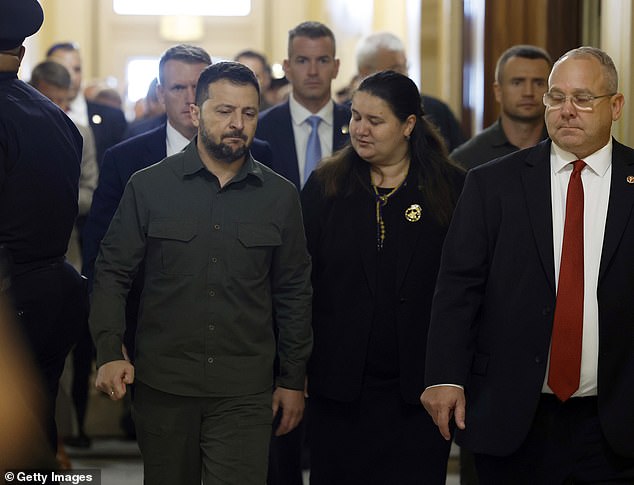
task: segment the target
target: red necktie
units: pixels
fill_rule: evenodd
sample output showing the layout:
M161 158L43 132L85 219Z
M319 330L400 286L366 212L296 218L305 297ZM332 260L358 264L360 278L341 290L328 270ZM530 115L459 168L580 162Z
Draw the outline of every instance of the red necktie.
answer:
M583 233L584 197L581 173L586 164L581 160L572 161L574 167L570 177L567 192L565 221L557 295L551 343L550 369L547 384L561 401L566 401L579 388L582 344L584 285L584 254Z

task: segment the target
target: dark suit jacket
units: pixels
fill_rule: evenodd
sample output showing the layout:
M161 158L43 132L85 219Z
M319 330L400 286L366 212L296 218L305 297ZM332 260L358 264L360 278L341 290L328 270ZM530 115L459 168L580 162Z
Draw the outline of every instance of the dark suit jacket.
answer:
M98 166L101 167L104 155L106 150L111 147L122 141L127 124L124 114L121 110L112 107L89 101L87 101L87 107L89 124L94 136Z
M265 111L260 114L256 133L256 137L267 142L271 148L273 157L271 168L279 174L293 182L300 191L301 186L291 114L288 101L277 105ZM333 151L340 149L349 141L348 126L350 119L350 109L335 103L333 118Z
M108 150L104 157L97 188L94 193L90 213L84 229L83 238L83 266L85 275L92 285L92 272L100 243L108 228L111 220L118 206L126 185L132 174L140 170L160 161L166 157L166 123L159 127L125 141ZM267 166L271 164L271 154L268 144L260 140L253 140L251 151L254 158Z
M124 139L128 139L133 137L147 132L158 127L163 124L167 122L167 115L164 113L159 115L148 118L138 119L140 120L135 120L129 123L123 137Z
M527 436L539 401L547 364L556 296L553 248L550 177L550 140L475 168L469 172L445 244L433 307L427 354L426 385L449 383L464 385L467 403L466 430L456 432L456 442L476 452L502 456L515 452ZM634 306L630 304L634 290L634 184L627 182L627 177L634 174L634 150L613 141L611 188L598 283L599 328L598 411L604 435L616 453L634 457Z
M358 190L352 195L326 199L322 196L322 183L312 174L301 194L308 248L313 262L313 320L314 346L308 369L309 394L341 401L352 401L360 395L362 386L376 297L376 275L377 271L375 199L369 192ZM417 187L416 177L410 173L408 183L411 188L400 198L389 203L399 204L397 212L401 214L414 203L423 207L423 216L418 222L406 224L401 233L396 265L394 269L399 298L396 308L401 393L406 402L417 404L424 387L425 348L431 305L442 246L447 228L440 225L426 212L427 204ZM463 173L456 171L455 182L458 193L462 184Z
M447 145L449 153L467 140L458 121L448 105L436 98L425 95L421 95L421 100L426 117L430 121L438 128Z

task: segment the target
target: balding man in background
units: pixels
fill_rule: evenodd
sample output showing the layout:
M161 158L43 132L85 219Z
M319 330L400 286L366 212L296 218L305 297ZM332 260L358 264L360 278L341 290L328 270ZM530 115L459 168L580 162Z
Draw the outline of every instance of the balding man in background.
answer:
M404 45L396 35L388 32L379 32L368 35L359 42L356 55L357 69L360 80L376 72L387 70L392 70L408 76L408 63ZM450 152L464 142L465 138L459 123L449 107L443 101L427 95L420 95L426 117L438 128L446 143Z
M71 76L71 102L68 114L75 123L89 127L93 132L97 153L97 161L100 167L106 150L122 140L127 124L124 114L120 109L86 100L82 92L82 79L83 75L81 58L78 44L70 42L63 42L54 45L49 48L46 54L47 59L61 64L68 69Z
M70 75L65 67L53 61L45 61L35 66L31 74L30 84L53 102L65 112L69 109L71 80ZM87 216L91 206L94 191L97 185L98 177L98 170L94 140L91 130L83 125L76 125L83 139L83 144L79 185L79 216ZM79 228L75 226L70 240L67 258L77 270L81 272L81 250L79 242Z

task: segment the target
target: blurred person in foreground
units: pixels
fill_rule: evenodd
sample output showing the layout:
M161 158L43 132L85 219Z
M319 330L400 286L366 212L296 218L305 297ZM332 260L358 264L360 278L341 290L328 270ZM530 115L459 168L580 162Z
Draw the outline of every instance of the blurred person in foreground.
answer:
M311 455L311 484L445 484L449 444L438 437L434 424L417 399L424 388L425 347L433 291L444 237L463 182L463 170L449 162L445 146L435 128L425 119L417 86L407 77L391 70L365 77L352 98L351 144L323 161L302 190L302 203L309 249L312 259L314 349L308 366L308 389L310 408L308 432Z
M8 276L5 280L0 291L6 294L13 306L15 321L35 362L45 393L43 424L51 451L57 448L57 432L54 413L59 381L67 354L75 341L78 329L86 322L85 288L79 275L64 259L73 226L78 210L78 187L83 139L71 120L53 103L34 88L18 79L17 73L25 52L23 41L39 29L43 21L43 11L37 0L0 0L0 259L6 262ZM40 403L28 402L27 406L38 407Z
M143 459L145 482L193 485L219 483L262 485L266 481L268 446L274 417L281 416L277 434L289 433L301 421L304 407L305 366L312 344L310 324L310 259L307 252L298 193L291 183L253 159L249 151L256 129L259 101L259 84L251 69L237 62L222 62L205 68L197 82L196 101L190 108L197 134L184 150L132 175L102 243L95 268L90 324L97 349L97 387L114 399L121 399L134 381L133 415ZM141 295L134 364L130 363L122 350L127 293L141 263L144 267L143 291ZM274 376L274 358L279 358L279 374ZM273 317L280 332L276 343Z
M612 59L599 48L583 47L566 52L553 66L543 98L549 140L469 170L446 240L433 304L426 363L426 389L421 398L444 438L450 441L454 423L457 444L474 452L480 482L484 485L627 484L634 483L634 307L630 306L634 285L634 151L611 138L611 126L622 114L625 96L618 92L618 75Z

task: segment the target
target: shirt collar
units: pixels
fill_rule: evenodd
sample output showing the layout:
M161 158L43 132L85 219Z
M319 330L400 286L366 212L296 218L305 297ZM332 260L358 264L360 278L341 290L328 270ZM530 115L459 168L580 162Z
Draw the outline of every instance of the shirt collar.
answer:
M502 146L507 145L519 149L509 141L504 131L501 118L497 118L499 119L492 125L491 135L492 133L492 142L493 146ZM540 140L545 140L548 136L548 132L544 123Z
M501 146L508 145L513 146L509 141L503 129L501 120L500 118L494 123L490 132L492 136L492 146Z
M333 125L334 109L334 102L331 100L320 110L316 113L312 113L298 102L291 93L289 97L289 107L292 120L295 125L300 125L305 122L307 118L313 114L319 116L322 120L322 122L328 125Z
M183 150L189 143L191 141L185 137L172 126L169 120L167 120L166 129L166 140L167 146L171 149L172 153L168 153L168 155L176 153Z
M604 176L611 165L612 143L612 139L610 136L608 143L603 147L587 157L583 158L583 160L590 169L599 176ZM553 142L552 147L555 156L553 157L552 168L555 173L559 173L570 163L578 159L575 155L562 149Z
M89 126L87 102L81 90L76 97L71 101L69 110L66 114L77 124L80 124L85 126Z
M195 136L189 144L184 148L183 153L185 156L183 162L183 176L189 176L194 175L203 170L207 170L198 152L197 145L197 140L198 136ZM263 181L264 177L261 167L255 162L250 153L249 153L244 163L236 175L231 182L232 183L238 182L246 178L250 175L253 175L261 181Z

